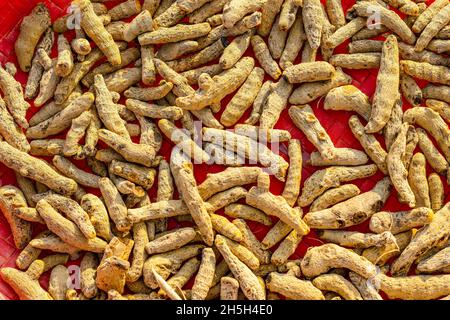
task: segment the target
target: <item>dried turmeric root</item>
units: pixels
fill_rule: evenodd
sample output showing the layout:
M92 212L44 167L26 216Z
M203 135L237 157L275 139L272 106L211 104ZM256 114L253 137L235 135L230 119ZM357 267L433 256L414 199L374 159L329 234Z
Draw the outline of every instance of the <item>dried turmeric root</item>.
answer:
M27 72L30 70L35 49L41 37L51 24L50 15L49 11L45 4L39 3L32 11L29 15L24 18L20 26L20 32L15 44L15 51L19 65L22 71Z

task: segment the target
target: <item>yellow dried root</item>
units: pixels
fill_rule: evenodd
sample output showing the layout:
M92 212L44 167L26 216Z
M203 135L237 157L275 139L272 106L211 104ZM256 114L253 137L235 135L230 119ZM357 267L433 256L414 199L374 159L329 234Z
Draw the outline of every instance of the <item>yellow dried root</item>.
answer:
M113 236L111 229L108 212L102 200L96 196L92 194L87 194L82 197L80 202L81 206L88 214L91 222L96 232L97 236L106 240L106 241L110 241Z
M212 248L204 248L202 254L202 258L200 266L197 274L194 281L191 292L192 297L190 298L193 300L205 300L211 285L214 275L215 268L216 262L216 258L214 252Z
M219 61L220 65L223 69L229 69L233 66L240 60L244 53L248 48L250 44L250 40L253 34L252 30L245 33L235 38L224 50L221 56Z
M298 88L294 90L289 98L289 103L296 105L296 104L300 104L300 105L309 103L322 96L327 94L331 89L341 86L350 84L352 80L350 76L344 73L341 68L336 68L336 72L331 80L309 83L301 84Z
M288 100L289 96L293 89L293 85L291 84L283 77L275 84L273 84L271 89L264 104L259 107L262 108L260 115L260 128L265 129L272 129L278 121L282 112L286 107Z
M435 85L429 84L424 88L422 89L424 98L430 99L434 99L444 101L447 103L450 103L450 88L449 86L439 85Z
M129 99L134 99L144 101L156 100L160 99L164 97L172 90L173 86L172 82L166 82L165 80L161 80L158 87L154 87L148 88L132 87L128 89L124 92L125 97Z
M383 41L377 40L357 40L355 41L350 42L348 46L350 55L351 54L355 53L376 52L380 52L382 51Z
M327 94L325 98L324 107L325 110L340 110L353 111L357 113L367 120L369 119L372 107L369 101L369 97L362 92L356 87L352 85L348 85L346 86L338 87L330 90Z
M298 12L295 21L290 29L289 34L286 40L286 44L285 46L279 62L280 66L283 70L290 66L294 61L298 55L303 45L306 40L306 36L303 24L302 16L301 12Z
M239 282L235 279L231 277L222 277L220 281L220 300L238 300L239 286Z
M446 3L448 4L438 11L436 13L429 22L423 30L420 35L415 45L415 51L420 52L425 49L431 40L436 36L438 32L450 22L450 4Z
M186 204L195 222L199 228L199 230L205 242L211 245L213 242L213 230L210 216L207 211L206 205L203 201L199 191L197 188L197 184L194 178L192 164L188 158L179 152L172 152L170 163L171 170L176 184L182 198Z
M450 106L447 102L435 100L433 99L427 99L425 103L426 103L426 106L437 112L446 122L450 122Z
M240 187L234 187L224 191L216 194L208 199L208 209L210 212L214 212L224 207L245 197L247 193L247 189Z
M263 212L257 209L247 205L241 204L231 204L225 207L224 209L225 214L230 217L242 219L258 222L264 225L269 226L272 224L271 219Z
M0 187L0 211L2 211L10 227L13 238L14 243L17 249L24 249L27 244L31 239L31 233L32 231L30 223L18 217L15 212L17 209L24 208L28 207L26 200L22 191L15 187L6 185L7 186Z
M363 233L352 231L330 230L318 230L318 236L325 241L337 244L341 246L353 248L359 248L380 247L390 240L394 238L390 232L384 232L380 234L367 233Z
M26 138L25 135L16 123L11 115L8 111L5 102L0 97L0 136L4 138L9 144L21 151L25 152L29 152L31 147Z
M100 177L94 174L89 173L82 170L78 168L71 162L67 159L59 155L55 155L52 161L53 165L63 174L67 177L74 180L81 185L88 187L94 188L98 188L98 181Z
M69 288L67 279L70 279L69 272L65 266L61 265L56 265L52 270L50 275L49 282L48 291L54 300L66 300L66 293Z
M431 207L433 211L437 211L441 209L444 203L444 189L443 184L440 177L435 173L433 173L428 176L428 182L430 193L430 197Z
M179 269L183 262L194 257L198 255L199 253L204 247L203 245L189 245L178 249L168 252L151 256L151 257L146 260L143 271L144 281L147 286L153 289L157 289L158 285L156 281L152 272L153 269L166 280L169 276L169 275Z
M401 129L392 145L386 158L387 166L389 174L391 178L392 182L400 197L402 202L405 202L411 208L415 207L416 200L415 199L414 194L408 182L407 175L408 177L408 172L403 161L402 160L405 154L406 144L406 136L408 129L408 124L404 123Z
M108 245L97 269L96 279L95 279L97 287L101 290L106 291L113 289L120 293L123 293L126 280L126 274L129 269L130 265L128 261L133 245L133 240L127 239L121 239L114 237Z
M311 228L324 229L339 229L358 224L368 219L372 215L380 210L390 193L391 185L389 178L384 178L375 185L375 187L371 190L339 203L327 209L309 213L305 215L304 220Z
M325 298L320 290L315 287L310 281L305 280L301 280L294 276L293 275L283 274L276 272L271 272L268 277L266 281L268 289L272 292L278 293L290 299L297 300L324 300Z
M212 78L206 74L202 74L199 78L199 90L194 93L190 93L186 96L178 97L176 101L176 105L186 110L199 110L210 105L219 104L224 97L230 93L235 91L245 80L253 69L254 65L254 60L250 57L244 57L231 68L220 73ZM173 82L175 86L178 83Z
M90 108L94 102L94 94L88 92L73 100L69 105L62 110L46 120L32 127L28 128L26 135L29 139L38 139L45 138L49 136L57 134L70 127L72 123L72 119L75 119Z
M424 260L420 261L421 262L417 265L417 269L419 272L426 273L430 273L442 270L442 269L447 268L450 264L450 247L446 247L430 257Z
M128 48L128 49L121 51L121 64L114 66L107 62L104 63L94 68L90 71L83 77L81 81L86 87L90 87L94 83L94 79L95 75L100 74L104 76L108 74L121 69L125 67L131 63L136 61L140 57L140 53L139 49L135 48Z
M399 57L397 39L395 36L391 35L386 40L383 45L382 55L377 80L377 88L373 100L370 118L365 128L367 133L374 133L379 131L386 125L395 103L399 97L399 93L398 91L400 79Z
M312 109L309 105L305 105L301 106L292 106L289 110L289 114L295 125L306 135L308 139L319 151L324 158L332 160L335 156L333 152L335 150L334 145L330 138L322 126L319 121L315 116Z
M141 186L146 189L149 189L153 185L156 173L154 169L130 163L114 160L110 164L110 172L125 179Z
M305 182L303 186L303 190L298 202L301 207L305 207L309 205L319 196L328 189L339 186L343 182L348 182L357 179L368 177L375 174L377 170L377 166L373 165L367 165L352 167L345 167L339 166L331 167L314 172Z
M54 209L64 213L68 219L72 220L78 227L85 237L89 239L93 239L97 236L94 228L88 215L77 202L69 198L55 194L50 194L43 197L47 203L51 205Z
M378 288L374 285L373 281L366 279L363 277L353 272L349 272L349 277L351 281L352 284L356 287L363 299L364 300L384 300L378 292Z
M302 10L303 20L305 28L306 37L310 46L313 50L317 49L320 46L323 29L324 21L324 17L322 12L322 6L319 0L304 0Z
M381 57L381 53L374 53L370 52L368 53L341 54L337 54L330 57L329 61L333 66L338 67L349 69L374 69L380 66Z
M339 246L335 244L325 244L320 246L311 248L305 255L301 263L301 268L302 272L307 278L311 278L327 272L333 268L346 268L366 278L371 278L377 274L377 269L371 262L351 250Z
M88 298L94 298L98 293L98 289L95 282L96 274L96 270L99 263L97 258L94 253L87 252L83 257L80 263L80 282L81 290L84 296Z
M169 28L161 27L156 30L149 32L143 34L138 37L140 44L144 46L152 44L161 44L168 43L177 42L185 40L193 39L207 35L211 30L211 26L207 23L199 23L190 25L180 24Z
M228 127L234 125L242 116L245 112L251 105L254 101L262 85L264 74L264 70L260 68L256 67L249 75L247 79L233 97L227 105L222 113L220 121L224 126Z
M416 202L415 202L417 207L426 207L430 208L431 204L430 201L429 190L426 173L426 161L425 156L421 153L416 153L412 158L409 168L408 178L408 182L415 196Z
M42 199L37 203L36 208L50 230L60 237L64 242L70 245L83 250L95 252L104 252L107 243L96 237L89 239L88 240L78 228L76 224L60 215L46 200Z
M152 146L141 144L137 144L130 141L124 138L113 132L109 131L105 129L100 129L98 132L100 141L101 140L125 158L127 161L135 163L144 165L150 167L153 165L153 161L155 157L155 150Z
M328 190L314 200L314 201L310 206L310 212L319 211L330 207L338 203L349 199L360 194L360 190L356 185L350 184L346 184L339 187Z
M266 0L258 0L250 2L245 2L238 0L232 0L224 5L223 10L223 24L225 28L231 28L239 21L245 16L249 13L252 13L259 10L265 4Z
M225 238L219 235L215 238L215 245L222 255L224 259L228 265L233 274L235 278L239 283L242 290L245 296L250 300L258 300L265 299L265 291L262 287L256 275L242 262L231 251Z
M117 189L110 179L106 178L101 178L99 181L99 187L101 192L110 216L119 231L127 231L131 229L131 224L127 218L127 209Z
M298 215L297 210L292 208L282 196L276 196L268 191L262 184L251 188L246 197L246 202L250 205L264 212L269 215L272 215L277 217L297 231L300 235L304 235L309 232L309 228Z
M67 133L66 138L63 149L63 154L67 157L74 156L80 153L81 146L78 144L85 134L86 131L92 120L92 113L89 111L84 111L81 115L76 118L72 119L72 125Z
M288 151L289 157L289 167L286 179L286 182L283 190L282 195L286 200L290 206L294 206L295 203L300 193L301 176L302 162L302 152L301 145L299 140L293 139L289 141Z
M349 126L353 134L361 144L364 149L369 156L372 160L384 174L388 173L386 162L387 153L380 144L374 135L368 134L364 131L364 127L359 120L357 116L352 116L349 120Z
M371 218L369 227L371 231L378 233L389 231L394 234L396 234L418 227L428 224L432 221L434 215L432 210L425 207L421 207L407 211L390 212L384 211L375 213Z
M202 73L206 73L213 77L217 75L223 71L223 69L220 64L212 64L214 65L209 65L190 70L181 73L182 76L186 78L188 84L191 85L195 85L198 83L198 79Z
M450 85L449 68L442 66L431 65L431 64L424 62L417 62L410 60L403 60L401 62L402 70L407 74L413 77L425 80L431 82L435 83L439 83L447 85Z
M422 300L435 299L449 294L450 290L449 283L450 275L429 275L419 276L397 277L391 277L381 274L378 275L380 290L384 292L391 299L416 300Z
M44 262L41 260L37 260L35 266L38 270L37 271L38 275L37 276L31 272L24 272L8 267L0 269L0 276L2 279L4 281L12 287L21 300L53 300L52 296L40 286L38 279L39 275L43 272L44 266Z
M411 124L415 124L421 127L427 131L436 141L444 155L448 162L450 159L450 131L447 125L444 120L440 117L438 113L433 110L429 108L424 108L416 107L405 111L403 121Z
M366 19L361 17L357 17L346 24L339 28L326 39L324 46L329 49L333 49L341 44L345 41L353 36L366 26Z
M30 14L23 19L20 25L20 31L17 39L15 43L15 51L19 65L22 71L28 72L32 66L33 55L41 37L50 26L51 24L50 14L48 9L45 4L41 3L34 7Z
M287 68L284 72L283 75L287 78L290 83L296 83L309 82L322 81L331 79L335 72L335 70L333 66L327 62L323 61L318 62L300 63Z
M363 300L363 299L357 288L348 280L342 276L337 274L324 274L317 277L312 280L312 284L317 288L323 291L329 291L334 292L338 294L346 300Z
M81 27L85 32L89 38L90 38L96 43L100 50L104 53L108 60L112 65L119 65L121 62L121 58L119 48L114 41L112 36L105 28L103 24L101 19L95 13L92 6L91 2L88 0L76 0L75 4L79 6L81 17ZM114 21L112 13L110 9L109 14Z
M30 106L30 104L24 100L23 90L21 84L17 81L4 69L0 65L0 88L4 95L4 100L9 111L11 115L19 126L25 129L29 127L28 123L25 117L26 113Z
M280 244L276 250L273 253L271 257L271 263L279 266L285 264L290 256L295 252L303 237L303 236L299 235L296 230L292 230L287 236Z
M55 67L55 71L57 76L62 77L66 77L72 72L74 65L73 57L71 47L68 41L64 35L60 34L57 39L58 49L58 56Z
M195 229L188 227L184 228L180 228L170 232L151 241L146 244L145 247L146 252L150 255L155 254L171 251L182 247L190 242L195 239L197 235L197 231Z
M416 40L416 36L414 34L396 12L371 1L360 1L353 7L358 15L365 17L371 17L375 10L379 15L379 22L395 33L405 42L409 44L414 44Z
M0 142L0 162L17 172L23 176L39 182L62 194L69 195L73 194L77 190L77 185L74 180L64 177L55 171L43 161L16 149L5 142Z
M276 80L280 77L282 73L276 61L272 57L270 53L269 49L262 38L258 35L251 36L251 44L256 58L261 65L261 66L265 71L268 74L274 79Z
M275 21L275 22L272 27L271 31L268 38L268 47L271 55L273 59L279 59L281 56L285 46L286 40L288 35L288 31L286 30L282 30L279 24L280 18L280 16L278 16Z
M310 154L310 158L308 163L313 166L355 166L362 165L367 163L369 159L366 154L362 151L354 149L348 148L334 148L333 152L334 154L334 158L330 160L322 156L319 151L314 151Z
M280 180L284 181L289 164L280 156L276 154L265 145L247 137L239 135L230 131L214 129L212 128L203 128L203 140L223 147L227 150L233 151L239 155L244 157L255 163L255 162L259 163L265 167Z
M391 265L391 273L395 276L406 275L410 267L414 261L430 248L441 242L443 240L448 238L449 227L448 225L450 210L450 203L448 203L434 214L433 220L429 224L425 226L416 234L397 260Z

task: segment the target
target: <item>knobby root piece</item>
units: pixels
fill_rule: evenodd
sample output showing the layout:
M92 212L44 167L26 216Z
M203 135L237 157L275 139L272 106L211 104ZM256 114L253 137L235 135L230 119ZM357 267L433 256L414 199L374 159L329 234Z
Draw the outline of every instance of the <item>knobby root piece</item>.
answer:
M435 173L433 173L428 176L428 183L430 191L430 195L431 207L433 211L437 211L441 209L444 203L444 189L443 184L440 177Z
M364 300L384 300L378 292L378 288L374 285L373 281L370 281L361 276L356 273L350 271L349 276L351 282L357 289Z
M339 229L358 224L370 218L374 213L379 211L390 194L391 184L389 178L384 178L376 184L376 186L371 190L339 203L330 208L319 211L308 213L304 218L305 222L312 228L325 229Z
M273 79L277 80L281 75L282 73L276 61L272 57L270 53L269 49L262 38L258 35L251 36L251 42L254 53L256 58L261 65L265 72L270 75Z
M110 225L108 212L102 200L96 196L92 194L85 194L81 199L81 206L88 214L96 232L97 236L101 237L107 241L111 240L113 236Z
M28 207L26 200L22 192L17 187L7 185L0 188L0 209L5 217L11 229L15 246L19 249L24 249L29 241L31 240L31 233L32 231L30 222L23 220L16 216L15 210Z
M289 32L284 49L279 61L280 67L284 70L292 64L298 55L303 45L306 40L306 36L305 31L303 25L303 21L301 12L298 12L295 20Z
M127 231L131 229L131 224L127 218L127 209L117 189L111 181L107 178L101 178L99 181L99 187L101 192L110 216L119 231Z
M199 230L205 242L210 245L213 243L214 239L211 219L207 211L207 209L197 188L197 184L194 178L192 164L188 158L178 151L179 152L172 152L170 164L171 169L174 179L176 185L181 194L181 197L186 204L195 222L199 228Z
M362 165L367 163L369 159L366 154L362 151L354 149L348 148L334 148L333 150L334 158L330 160L321 155L319 151L313 151L310 155L309 164L315 166L355 166Z
M342 182L346 182L357 179L368 177L375 174L377 170L377 166L373 165L366 165L354 167L331 167L314 172L305 182L303 187L303 191L297 203L302 207L308 206L310 204L325 191L333 187L338 187Z
M431 40L436 36L438 32L450 22L450 4L447 5L435 13L431 20L426 26L421 33L415 45L415 51L420 52L425 49Z
M377 88L373 100L371 112L371 116L365 128L367 133L374 133L380 131L385 126L388 121L395 103L399 97L399 91L398 93L400 79L399 52L397 38L392 35L387 37L387 38L383 45L380 67L377 78Z
M360 190L356 185L350 184L346 184L339 187L331 189L326 191L320 196L310 205L310 212L318 211L326 209L338 203L349 199L360 194Z
M224 258L235 278L239 283L242 290L247 298L251 300L256 300L265 299L265 290L263 290L257 277L250 269L233 254L230 249L225 238L220 235L216 236L215 244Z
M421 127L427 131L436 141L441 150L444 154L444 155L448 162L450 159L450 131L447 125L444 120L440 117L438 113L433 110L429 108L424 108L416 107L405 111L403 119L405 123L406 122L410 124L415 124Z
M335 156L333 152L335 150L334 145L330 138L323 127L321 125L319 121L315 116L312 109L309 105L304 105L302 106L294 106L289 109L289 114L295 125L301 129L303 133L307 136L308 140L316 147L324 158L332 160Z
M150 255L171 251L182 247L193 240L197 236L197 232L195 229L188 227L184 228L180 228L170 232L158 238L147 243L145 247L146 252Z
M262 109L260 113L260 128L265 129L272 129L278 121L281 115L282 111L286 108L289 96L293 89L293 85L283 77L282 79L275 84L272 85L271 92L268 94L267 99L260 107Z
M58 57L54 68L57 76L62 77L66 77L72 72L74 65L73 57L71 47L68 41L64 35L60 34L57 41L58 47Z
M331 89L344 85L350 84L352 80L351 77L344 73L341 68L336 68L336 72L332 79L325 81L309 83L304 83L294 90L289 99L289 103L294 104L300 104L300 105L309 103L322 96L327 94Z
M297 300L324 300L325 298L320 290L315 287L310 281L305 280L301 280L294 276L293 275L283 274L276 272L271 272L268 277L266 282L268 288L271 292L275 292L280 294L290 299Z
M371 218L369 227L371 231L378 233L389 231L394 234L400 233L402 232L428 224L432 221L434 215L432 210L426 207L422 207L406 211L390 212L384 211L378 212L374 214Z
M121 62L121 58L119 48L114 41L112 36L105 28L103 24L101 19L96 15L94 11L91 3L87 0L76 0L76 4L79 6L81 17L81 28L86 32L87 36L93 40L104 54L112 65L119 65ZM113 13L111 9L108 13L111 17L113 21Z
M366 133L362 124L359 120L357 116L353 115L349 120L349 126L353 134L357 139L371 159L385 175L388 171L386 162L387 152L383 148L374 135Z
M325 244L320 246L311 248L305 255L301 263L301 268L304 275L309 278L317 276L327 272L333 268L346 268L366 278L371 278L377 274L377 269L371 262L351 250L339 246L335 244Z
M416 200L415 199L414 194L408 182L407 175L408 177L408 172L406 168L402 159L405 153L406 143L406 136L408 129L408 124L404 123L402 127L390 149L386 159L388 170L393 184L398 193L401 200L408 204L411 208L415 207Z
M435 65L425 62L418 62L410 60L402 60L400 63L403 71L407 74L415 78L422 79L434 83L442 84L446 85L450 85L450 72L448 67Z
M250 57L244 57L231 68L212 78L206 74L202 74L199 78L199 90L194 93L190 93L186 96L178 97L176 101L177 106L187 110L199 110L207 106L217 104L228 94L235 91L246 79L254 67L254 60ZM177 86L176 82L172 83Z
M363 299L357 288L349 281L342 276L337 274L324 274L317 277L312 280L312 284L317 288L323 291L329 291L338 293L340 296L346 300L363 300Z
M262 85L264 74L264 70L260 68L256 67L249 75L247 79L233 97L230 101L225 108L220 120L223 125L227 127L234 125L242 116L245 112L253 103Z
M41 37L50 26L51 24L50 14L48 9L45 4L41 3L34 7L30 14L23 19L20 26L20 32L15 43L15 51L19 65L22 71L27 72L29 71L32 65L32 61L35 50Z
M143 34L138 37L139 41L142 46L153 44L162 44L198 38L208 34L211 30L210 24L206 23L201 23L197 24L190 25L180 24L169 28L161 27L156 30Z
M60 215L46 200L42 199L37 203L36 208L46 223L48 228L62 239L66 243L80 249L95 252L104 252L107 243L98 238L87 239L74 223Z
M42 160L33 157L16 149L5 142L0 142L0 162L1 162L8 167L14 170L23 176L39 182L62 194L69 195L73 194L77 190L77 185L75 181L62 176L55 171Z
M450 227L449 229L448 217L450 213L450 204L448 203L434 214L433 220L427 225L420 229L396 261L391 265L391 273L395 276L399 276L406 275L410 267L414 261L430 248L438 244L448 238Z
M263 212L257 209L247 205L241 204L231 204L225 207L225 214L230 217L243 219L258 222L264 225L269 226L272 224L271 219Z
M216 262L216 258L214 252L212 248L204 248L202 254L202 260L197 274L195 278L191 293L192 295L192 300L205 300L211 285L214 275L215 268Z
M325 98L324 105L324 110L340 110L353 111L357 113L367 120L369 119L371 112L371 105L367 96L356 87L352 85L348 85L344 86L338 87L329 91Z
M295 203L300 193L301 176L302 162L302 152L301 145L299 140L293 139L289 141L288 151L289 155L289 167L286 180L285 186L283 190L282 195L286 200L290 206L294 206Z
M17 81L4 69L0 65L0 88L4 95L4 99L7 107L11 115L14 119L17 124L22 128L27 129L29 125L25 117L27 111L30 107L29 103L25 101L21 84Z
M414 194L416 201L416 207L431 207L428 184L426 174L426 161L425 156L421 153L416 153L412 158L411 163L409 169L408 178L408 182Z
M14 119L8 111L5 102L0 97L0 135L11 145L21 151L25 152L29 152L31 147L27 140L25 135L19 127L15 122Z
M381 274L378 276L380 284L380 289L391 299L416 300L422 300L435 299L449 294L450 290L449 283L450 275L429 275L419 276L397 277L391 277Z

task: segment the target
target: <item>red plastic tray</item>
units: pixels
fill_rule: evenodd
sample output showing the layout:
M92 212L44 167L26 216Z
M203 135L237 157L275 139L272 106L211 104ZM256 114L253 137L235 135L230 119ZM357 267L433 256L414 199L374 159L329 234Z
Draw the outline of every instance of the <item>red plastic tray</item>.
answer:
M70 5L70 0L43 0L14 1L0 1L0 60L2 64L9 62L17 63L14 51L14 42L18 34L18 28L23 16L27 15L38 2L45 2L49 9L53 20L65 13L66 9ZM324 111L321 99L311 104L317 117L331 137L337 147L348 147L362 150L360 144L353 136L348 126L348 120L352 113L343 111ZM317 169L307 165L310 153L316 150L289 118L286 108L275 128L288 130L294 139L300 139L303 150L304 166L302 173L302 182ZM0 267L15 266L15 260L19 252L14 245L9 227L3 215L0 213ZM371 97L375 89L377 70L364 70L360 71L344 70L353 77L353 84L359 88ZM319 245L323 243L312 231L309 235L305 236L292 259L303 256L308 247ZM199 184L205 179L207 173L220 172L225 168L221 166L196 165L194 171ZM369 190L384 176L379 172L372 177L352 182L359 186L362 192ZM0 163L0 185L15 184L14 173ZM384 210L408 210L407 206L399 204L395 190L387 200ZM17 299L17 295L13 292L11 288L0 279L0 299ZM260 241L269 229L257 223L249 223L250 227ZM271 191L276 194L281 194L284 184L272 177ZM168 159L172 145L165 140L160 153ZM360 225L348 229L364 232L368 232L368 221ZM26 83L26 74L19 71L16 77L21 83ZM346 53L347 42L335 49L337 53ZM450 200L450 189L442 177L445 186L446 202ZM287 145L283 144L280 148L280 153L287 159ZM343 0L344 9L351 7L355 0ZM42 286L47 287L48 273L41 278ZM29 110L28 118L38 110L34 107ZM155 195L155 187L150 190L150 195L153 199ZM406 109L410 107L405 100L402 108ZM121 1L113 1L105 3L109 6ZM231 96L223 100L223 106L227 103ZM168 227L176 227L176 223L172 221ZM243 116L242 121L248 117L249 111ZM429 166L426 173L430 174L432 170ZM85 168L82 162L77 162L81 167ZM425 86L425 82L419 82L420 86ZM246 55L251 55L250 49ZM215 116L220 118L220 113ZM57 53L53 51L53 57ZM78 263L73 261L69 264Z

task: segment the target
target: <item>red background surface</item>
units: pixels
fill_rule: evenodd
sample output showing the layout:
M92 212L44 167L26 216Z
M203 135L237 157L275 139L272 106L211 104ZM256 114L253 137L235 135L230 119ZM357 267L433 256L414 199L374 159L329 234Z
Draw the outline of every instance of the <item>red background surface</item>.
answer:
M52 22L64 13L70 2L69 0L61 0L43 1L33 0L19 1L0 1L0 62L3 64L10 61L18 64L14 52L14 44L22 17L30 12L36 3L45 2L51 12ZM353 136L348 126L348 120L352 113L344 111L324 111L321 98L310 104L319 120L330 136L337 147L348 147L362 150L360 144ZM307 165L309 154L315 149L289 118L286 108L275 128L289 130L293 138L300 140L303 148L303 161L302 182L318 168ZM3 215L0 213L0 267L15 267L15 260L19 252L14 245L10 229ZM359 88L370 97L374 94L377 70L372 70L344 70L353 77L353 84ZM323 243L312 231L309 235L305 236L291 260L303 256L308 247L319 245ZM225 168L221 166L196 165L194 170L199 185L205 178L207 173L220 172ZM370 189L384 176L379 170L376 175L369 178L352 181L364 192ZM398 202L396 192L393 191L382 210L407 210L408 207ZM0 185L15 184L14 173L0 163ZM16 295L9 286L0 279L0 298L11 299L17 299ZM249 223L250 227L260 241L269 229L257 223ZM281 194L284 184L272 177L271 191L276 194ZM170 142L165 141L160 152L168 160L172 146ZM367 222L347 229L368 232L368 220ZM16 77L21 83L26 83L26 74L19 71ZM347 42L336 48L335 53L346 53ZM354 0L342 0L345 10L354 5ZM280 146L280 152L287 160L287 143ZM446 202L450 200L449 193L450 189L441 176L445 186ZM41 278L41 284L47 288L48 273ZM28 119L39 109L32 107L28 113ZM149 191L153 201L154 200L156 185ZM88 170L83 162L75 161L77 165ZM169 228L177 227L176 221L170 221ZM250 110L241 118L241 123L249 116ZM403 109L405 110L410 107L404 99ZM232 95L223 100L224 107ZM420 86L423 87L427 83L419 81ZM110 6L118 1L105 3ZM432 171L428 165L427 170L429 175ZM55 47L51 56L56 56ZM97 190L87 190L97 194ZM245 55L251 55L250 49ZM73 261L68 264L78 263L78 261ZM384 145L383 138L379 141ZM215 116L219 119L220 113ZM305 214L308 209L304 208Z

